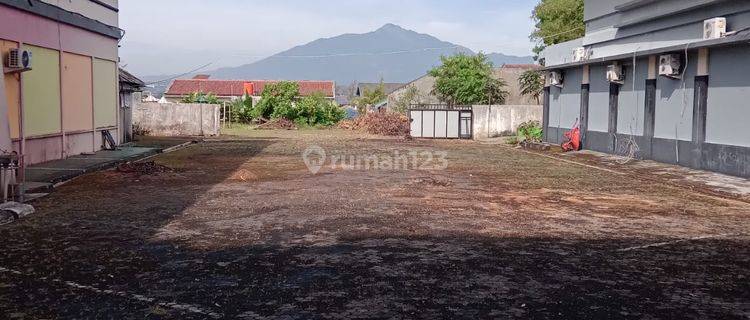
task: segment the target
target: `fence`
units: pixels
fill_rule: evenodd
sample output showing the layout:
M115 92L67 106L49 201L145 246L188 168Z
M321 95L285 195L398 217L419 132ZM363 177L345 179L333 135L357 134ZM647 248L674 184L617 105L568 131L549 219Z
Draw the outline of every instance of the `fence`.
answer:
M529 121L542 121L543 114L543 110L542 106L536 105L499 105L495 106L479 105L473 106L473 136L478 139L496 137L511 134L516 132L520 124Z
M210 104L197 104L175 103L166 104L152 103L137 103L133 109L133 124L141 129L148 131L150 135L161 136L193 136L197 135L208 136L215 136L220 134L221 106Z

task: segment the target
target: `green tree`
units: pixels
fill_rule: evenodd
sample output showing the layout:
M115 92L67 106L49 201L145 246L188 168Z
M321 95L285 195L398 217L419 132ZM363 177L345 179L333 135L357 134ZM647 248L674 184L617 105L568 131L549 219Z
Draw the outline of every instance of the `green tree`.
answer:
M535 23L535 31L530 35L530 39L538 43L533 52L538 55L546 46L557 44L585 36L584 9L584 0L543 0L533 9L532 18Z
M411 85L406 88L404 92L396 101L392 111L399 113L405 113L411 105L421 103L423 98L418 88L413 85Z
M221 104L221 103L216 95L212 93L193 92L186 96L180 101L183 103L190 103L211 104Z
M361 94L361 96L354 99L353 103L357 108L359 115L363 115L367 113L367 109L377 104L382 102L387 99L387 95L385 93L385 87L383 82L381 81L379 85L375 89L371 90L365 89Z
M240 99L235 100L230 103L229 106L231 113L231 121L233 122L250 123L253 119L252 114L253 108L253 104L252 97L245 96Z
M312 126L315 125L320 125L329 126L335 124L344 119L346 114L344 109L339 106L334 102L326 98L324 94L320 93L314 93L301 99L296 105L296 118L292 119L294 121L299 124Z
M264 88L260 101L253 107L251 114L253 119L263 119L289 117L290 120L295 118L294 109L294 102L299 94L299 85L295 82L279 82L277 83L267 84Z
M505 104L508 97L509 93L505 88L508 84L502 79L495 78L491 78L486 82L485 87L486 103L490 105L501 104Z
M521 74L518 80L520 89L522 95L534 98L538 105L540 102L540 98L543 92L544 88L544 79L541 72L536 70L528 70Z
M492 73L494 67L484 54L470 55L461 53L450 57L441 57L442 65L431 70L429 74L436 78L433 93L437 95L440 100L451 105L464 105L496 103L502 104L508 96L507 92L503 89L505 82L500 79L494 79Z

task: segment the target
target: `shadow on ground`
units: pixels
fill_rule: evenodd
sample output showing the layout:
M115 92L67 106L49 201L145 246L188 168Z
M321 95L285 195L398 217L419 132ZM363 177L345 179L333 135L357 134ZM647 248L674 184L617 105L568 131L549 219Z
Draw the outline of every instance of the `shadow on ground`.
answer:
M0 227L0 308L6 318L182 318L232 317L248 319L449 318L674 318L746 318L750 312L750 290L747 286L750 275L750 244L744 239L709 239L678 243L667 246L623 251L618 250L644 244L642 239L588 239L548 237L480 237L471 230L442 232L435 236L412 235L406 230L385 235L350 235L331 241L297 245L281 242L203 251L179 241L154 241L154 237L178 216L184 214L206 193L236 174L248 162L276 142L267 138L241 142L219 142L195 146L158 160L176 170L165 177L132 176L109 172L87 176L36 204L41 214L13 226ZM192 237L212 237L208 233ZM92 193L92 185L101 187Z

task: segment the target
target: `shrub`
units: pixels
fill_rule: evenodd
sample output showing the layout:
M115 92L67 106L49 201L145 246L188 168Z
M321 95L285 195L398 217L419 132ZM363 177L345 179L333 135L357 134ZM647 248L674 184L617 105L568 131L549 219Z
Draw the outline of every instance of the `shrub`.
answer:
M193 92L188 95L181 100L182 103L190 103L211 104L221 104L221 103L216 95L212 93Z
M151 130L150 130L143 126L139 123L134 123L132 126L132 134L135 136L147 136L151 134Z
M251 97L247 97L233 101L228 105L232 122L241 123L250 123L253 119L252 115L253 107L253 102ZM222 108L222 113L224 110Z
M521 124L518 129L517 138L517 142L541 142L543 135L543 129L539 121L528 121Z
M410 127L409 118L402 114L390 112L378 112L376 113L369 113L351 120L344 121L339 124L339 128L351 130L361 130L371 134L394 136L402 136L409 135L410 131Z

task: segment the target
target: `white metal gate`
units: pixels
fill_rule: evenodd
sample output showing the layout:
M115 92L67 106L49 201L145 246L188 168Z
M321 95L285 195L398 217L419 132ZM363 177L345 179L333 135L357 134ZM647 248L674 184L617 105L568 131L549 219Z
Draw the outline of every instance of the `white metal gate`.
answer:
M470 107L451 107L439 105L440 106L415 106L409 110L410 122L410 132L412 137L419 138L456 139L468 139L472 138L472 113Z

